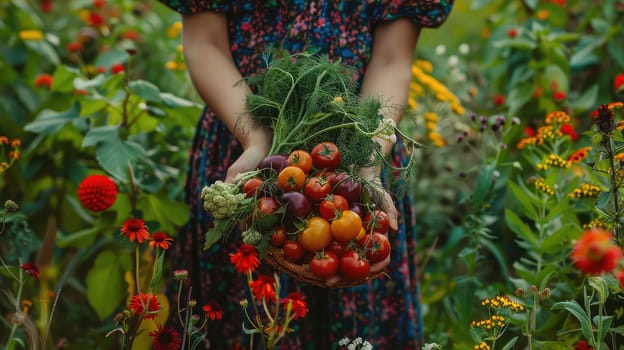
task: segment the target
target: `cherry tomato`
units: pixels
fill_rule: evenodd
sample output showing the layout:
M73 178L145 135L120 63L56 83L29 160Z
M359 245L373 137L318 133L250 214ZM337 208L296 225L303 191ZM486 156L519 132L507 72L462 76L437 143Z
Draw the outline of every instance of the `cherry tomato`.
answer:
M280 226L279 225L272 233L270 237L270 244L275 247L282 247L285 243L287 240L287 232L285 228Z
M306 252L299 242L295 240L286 241L282 247L284 254L284 258L292 262L298 262L305 256Z
M370 271L370 263L366 260L361 258L357 251L349 250L344 252L340 258L339 265L339 270L341 275L346 279L352 281L359 281L365 279L369 275Z
M343 242L347 242L357 237L362 229L362 221L360 217L354 212L348 209L343 211L331 223L331 231L332 235L336 241Z
M337 255L337 256L341 256L346 249L347 245L346 243L343 243L332 240L328 246L323 250L326 252L331 252Z
M267 215L273 214L277 209L280 205L278 201L274 198L266 196L265 196L258 199L257 204L258 211L262 214Z
M363 220L363 224L367 232L376 232L384 234L388 232L390 226L389 218L386 212L379 210L375 210L366 214Z
M310 200L315 201L320 201L328 195L331 191L331 185L328 180L321 177L310 177L304 186L304 193Z
M374 264L383 261L390 253L390 249L391 249L389 240L386 235L376 232L372 234L367 234L359 240L360 245L366 250L366 258L370 263Z
M285 191L297 191L301 189L304 185L306 176L304 172L301 168L294 166L286 166L278 175L277 181L280 188Z
M259 198L257 202L257 206L254 214L250 219L254 221L258 228L265 229L271 229L279 222L280 218L276 212L280 205L278 201L274 198L265 196Z
M257 192L259 187L263 184L263 180L259 178L251 178L244 183L242 190L248 198L253 197Z
M312 157L314 166L318 169L333 169L337 168L340 164L341 156L340 152L338 148L334 143L330 142L322 142L315 146L310 153Z
M287 166L295 166L301 168L307 175L312 169L313 165L313 161L311 155L307 151L303 150L295 150L288 155L287 162Z
M347 200L343 196L334 194L330 194L321 201L319 205L319 215L329 221L334 220L338 214L345 210L349 209L349 204Z
M307 222L305 229L297 235L297 239L303 248L309 251L314 252L321 250L328 246L332 238L330 226L328 221L320 217L311 217Z
M329 251L322 251L314 255L309 264L311 272L316 276L323 279L328 279L336 275L338 271L339 265L339 260L338 256L334 253Z

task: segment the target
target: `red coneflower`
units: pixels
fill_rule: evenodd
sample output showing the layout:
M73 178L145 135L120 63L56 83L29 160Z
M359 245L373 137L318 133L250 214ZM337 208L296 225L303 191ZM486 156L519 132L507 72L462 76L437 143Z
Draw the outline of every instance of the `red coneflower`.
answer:
M111 73L116 74L124 72L124 70L125 70L123 65L118 63L119 64L113 64L110 69Z
M116 184L108 177L104 175L96 174L94 175L90 175L83 179L78 188L77 192L79 200L84 207L95 212L103 211L111 207L115 203L118 192Z
M272 301L276 300L275 290L274 288L275 280L272 276L266 275L259 275L258 278L250 283L250 287L253 293L258 300L261 300L265 298Z
M149 336L153 337L152 346L154 350L179 350L181 347L181 342L180 333L176 329L172 327L168 327L164 328L162 325L158 325L156 330L149 333Z
M223 311L219 304L215 301L209 301L207 304L202 307L206 317L212 320L221 320L223 316Z
M574 350L593 350L593 347L589 346L584 340L580 340L574 348Z
M557 102L561 102L565 100L567 97L566 93L561 91L555 91L552 96L553 100Z
M306 315L308 311L307 304L304 299L304 295L299 292L292 292L287 295L287 297L280 302L287 305L291 302L291 310L294 316L293 319L302 318Z
M147 306L147 313L144 318L148 319L155 318L157 314L160 310L160 305L157 296L153 294L149 295L145 293L141 293L141 296L135 294L130 302L129 307L136 315L140 315L144 313L145 309L144 307Z
M624 73L620 73L622 74L619 74L615 77L613 85L615 91L618 92L619 92L624 90Z
M243 244L238 250L238 251L230 256L230 261L236 270L240 273L246 273L254 271L260 264L260 262L256 248L250 244Z
M567 124L562 124L560 128L560 132L569 136L572 140L573 141L577 141L579 138L579 136L574 129L574 128L571 124L565 123Z
M589 147L584 147L580 149L579 149L570 155L567 160L571 162L572 163L577 163L586 158L588 154L588 153L591 149L591 147L587 146Z
M149 233L147 227L142 219L135 218L131 218L126 220L122 226L121 230L121 234L127 237L131 243L135 241L135 240L139 243L143 243L144 240L149 239Z
M36 77L35 84L38 87L44 87L51 88L53 84L53 78L51 75L47 74L42 74Z
M104 22L104 18L99 14L95 12L91 12L90 14L89 12L88 24L89 24L94 27L98 27L102 25Z
M71 42L66 45L66 49L70 52L79 52L83 49L83 45L81 42L75 41L73 42Z
M574 262L576 267L583 272L587 274L594 275L604 272L610 272L616 267L619 259L623 257L622 249L612 241L612 233L599 229L585 230L574 246L571 254L571 258Z
M33 263L28 262L21 265L20 268L24 270L30 275L36 279L38 279L40 278L40 274L38 269L36 265Z
M149 244L152 248L153 247L161 248L165 250L169 248L173 239L169 237L168 236L165 232L159 232L161 231L157 232L154 232L149 239L150 240Z

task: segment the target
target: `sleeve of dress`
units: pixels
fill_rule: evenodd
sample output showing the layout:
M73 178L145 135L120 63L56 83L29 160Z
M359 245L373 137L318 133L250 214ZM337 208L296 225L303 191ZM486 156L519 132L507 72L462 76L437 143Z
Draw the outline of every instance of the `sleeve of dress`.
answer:
M447 18L450 13L453 6L454 0L378 0L378 6L374 9L373 18L373 23L391 21L400 18L409 18L421 27L435 28L440 26Z
M181 14L192 14L209 11L226 13L232 9L232 3L236 0L166 0L157 0L177 12Z

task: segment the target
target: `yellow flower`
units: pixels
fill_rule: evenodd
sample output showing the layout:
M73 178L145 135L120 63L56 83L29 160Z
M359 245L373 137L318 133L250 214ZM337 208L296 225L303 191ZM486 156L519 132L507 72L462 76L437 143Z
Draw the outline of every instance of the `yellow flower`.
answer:
M165 66L167 69L172 71L177 69L178 63L174 61L170 61L166 62Z
M178 37L182 29L182 24L180 21L176 21L168 28L166 34L168 38L174 38Z
M452 103L451 108L451 109L456 115L460 116L465 114L465 110L464 107L457 103Z
M43 33L39 30L23 30L19 32L19 37L21 40L30 41L39 41L43 39Z
M427 121L433 122L437 122L439 119L439 118L436 113L432 112L427 112L426 114L425 112L424 119Z
M417 108L417 104L415 100L413 98L409 98L411 99L408 99L408 104L409 108L415 110Z
M540 20L545 20L550 16L550 12L547 10L541 10L536 13L536 17Z
M183 45L179 44L181 45L178 45L176 49L178 53L183 53Z
M430 73L431 72L433 71L433 66L431 62L426 60L416 60L415 64L421 68L425 71Z

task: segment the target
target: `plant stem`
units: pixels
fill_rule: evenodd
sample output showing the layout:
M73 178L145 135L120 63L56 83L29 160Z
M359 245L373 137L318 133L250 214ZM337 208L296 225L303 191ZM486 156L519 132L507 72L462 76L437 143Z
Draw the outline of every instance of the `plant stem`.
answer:
M611 188L611 192L613 196L613 204L614 208L613 227L615 237L620 241L621 241L619 226L620 226L620 211L619 198L617 176L617 172L615 167L615 163L612 145L611 144L611 135L605 135L605 139L604 142L610 166L611 171L609 172L610 176Z
M16 313L21 312L19 306L24 283L24 277L22 269L20 267L19 271L18 288L16 299L15 307ZM14 348L15 343L13 338L17 329L17 322L12 322L10 333L7 339L6 346L5 344L4 349L9 350L15 349ZM21 259L19 263L21 266Z

